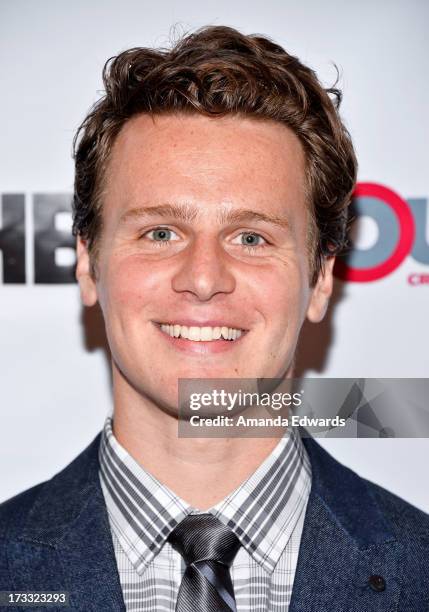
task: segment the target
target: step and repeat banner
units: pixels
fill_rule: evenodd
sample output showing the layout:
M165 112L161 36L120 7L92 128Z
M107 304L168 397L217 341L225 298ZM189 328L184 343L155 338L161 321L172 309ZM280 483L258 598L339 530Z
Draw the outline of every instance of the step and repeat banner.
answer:
M165 46L179 34L208 24L229 25L248 33L265 33L316 70L326 87L336 79L335 63L341 73L338 85L343 91L342 114L354 140L359 162L359 177L355 195L351 254L337 262L335 288L330 310L321 325L304 324L296 362L297 374L312 378L375 379L427 379L429 374L429 204L428 141L429 5L423 1L358 3L306 0L299 3L269 0L262 5L243 1L207 3L193 1L149 3L144 0L73 2L15 0L0 2L1 137L0 142L0 360L1 392L0 501L52 475L84 448L98 432L112 407L109 359L99 310L82 308L74 275L75 251L70 210L73 179L72 140L79 123L101 92L101 70L106 59L131 46ZM429 443L427 425L416 425L411 385L409 401L403 403L406 436L392 439L393 435L321 439L321 443L345 464L429 512L429 479L426 472ZM418 397L424 413L424 394Z

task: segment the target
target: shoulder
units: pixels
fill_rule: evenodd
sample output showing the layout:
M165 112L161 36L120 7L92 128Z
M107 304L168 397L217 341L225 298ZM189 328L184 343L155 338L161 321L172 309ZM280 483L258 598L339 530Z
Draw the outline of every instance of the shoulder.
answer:
M46 483L40 483L0 504L0 590L10 589L12 577L10 567L10 555L13 554L15 544L19 539L25 528L27 521L35 502Z
M21 538L35 530L53 532L56 526L60 527L65 521L70 522L80 509L79 504L85 501L98 473L98 452L100 436L99 433L89 446L64 468L50 479L42 482L16 495L0 504L0 542L5 543ZM4 546L0 546L0 556Z
M13 539L16 534L19 533L19 526L25 525L25 519L33 506L36 499L48 481L44 481L16 495L0 504L0 541L5 540Z
M385 518L390 522L391 528L397 540L407 542L419 540L423 546L429 550L429 514L419 509L403 499L382 487L361 477L372 498L373 497Z
M377 540L382 532L392 537L407 548L413 547L427 559L429 552L429 515L393 493L361 476L335 459L311 437L302 440L309 455L313 477L313 488L324 504L341 523L363 543Z

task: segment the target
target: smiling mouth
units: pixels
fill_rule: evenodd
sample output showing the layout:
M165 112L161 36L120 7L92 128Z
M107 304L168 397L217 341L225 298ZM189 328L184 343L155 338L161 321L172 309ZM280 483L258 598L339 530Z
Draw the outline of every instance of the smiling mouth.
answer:
M228 340L233 342L241 337L246 331L246 330L224 326L215 326L217 327L205 326L201 327L195 326L189 326L171 323L159 323L158 325L163 333L173 338L181 338L196 342L208 342L220 340Z

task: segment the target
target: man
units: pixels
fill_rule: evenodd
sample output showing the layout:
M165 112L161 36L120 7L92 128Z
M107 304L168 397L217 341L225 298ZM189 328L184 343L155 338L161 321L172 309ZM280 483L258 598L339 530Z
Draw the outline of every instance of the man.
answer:
M172 50L130 49L109 62L104 73L106 93L84 121L77 136L74 229L77 236L77 277L84 306L101 305L112 358L114 413L88 448L57 476L4 503L0 509L0 590L68 592L72 610L132 610L370 611L424 612L429 602L429 519L425 514L335 462L313 439L301 440L299 432L289 428L281 438L184 438L178 436L178 378L290 378L300 329L306 318L315 323L323 319L331 293L334 258L345 244L347 209L356 179L356 162L350 138L338 115L339 90L323 90L314 73L274 43L260 36L245 36L227 27L210 27L181 39Z

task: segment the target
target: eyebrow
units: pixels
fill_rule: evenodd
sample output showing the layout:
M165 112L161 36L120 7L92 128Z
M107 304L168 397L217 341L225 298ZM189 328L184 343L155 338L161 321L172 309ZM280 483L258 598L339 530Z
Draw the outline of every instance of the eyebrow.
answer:
M120 217L120 224L126 223L127 221L135 219L145 219L157 216L173 218L186 223L193 221L201 214L201 210L195 208L187 204L163 204L146 207L140 207L129 209ZM290 224L285 216L272 215L250 209L241 209L227 210L223 208L219 212L218 219L221 224L239 223L255 221L262 222L278 226L282 229L290 229Z

